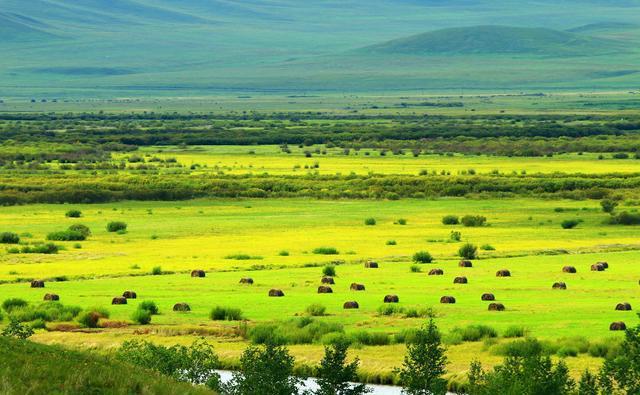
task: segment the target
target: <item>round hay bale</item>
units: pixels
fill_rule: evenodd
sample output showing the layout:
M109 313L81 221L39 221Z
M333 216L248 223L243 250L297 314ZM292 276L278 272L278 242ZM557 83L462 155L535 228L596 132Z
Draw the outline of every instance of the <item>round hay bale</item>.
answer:
M499 270L496 274L497 277L511 277L511 274L509 270L503 269L501 270Z
M114 297L112 300L112 305L126 305L127 303L127 299L124 297Z
M631 311L632 309L630 303L624 302L625 303L621 303L617 304L615 310L618 311Z
M444 271L441 269L433 269L429 271L428 275L431 276L437 276L444 275Z
M44 281L40 280L33 280L31 283L31 288L44 288L45 286L45 285Z
M284 297L285 295L283 291L279 289L271 289L268 294L269 297Z
M354 291L363 291L365 290L365 286L363 284L353 283L352 283L350 287L351 290Z
M443 296L442 298L441 296L440 303L443 304L454 304L456 303L456 299L454 297L450 296Z
M333 293L333 291L331 287L327 286L319 286L317 292L320 294L328 294Z
M598 263L594 264L596 265L591 265L591 271L594 272L604 272L604 266Z
M562 270L565 273L577 273L577 271L575 267L571 266L564 266Z
M384 298L384 303L399 303L399 297L396 295L386 295Z
M567 287L566 283L562 282L557 282L553 284L552 289L557 290L566 290L567 288Z
M459 263L459 267L469 268L473 267L473 265L471 261L467 260L461 260Z
M359 304L355 301L348 301L344 303L343 308L346 309L359 309Z
M609 329L612 331L621 331L626 330L626 324L623 322L613 322L612 324L611 322Z
M323 278L322 276L321 283L323 284L335 285L335 281L333 277L328 276L324 276Z
M495 299L495 298L494 294L490 293L485 293L481 296L481 300L484 301L494 301Z
M240 282L238 283L243 284L250 285L254 284L254 280L251 278L241 278Z
M468 279L465 277L456 277L453 282L455 284L466 284L468 283Z
M501 303L490 303L488 307L488 311L503 311L505 310L505 306Z
M191 311L191 310L190 306L186 303L176 303L173 307L173 311L178 312L187 312Z
M59 301L60 299L59 295L55 294L49 294L49 293L44 296L44 301Z
M609 266L607 262L598 262L596 263L603 266L605 270L609 268Z
M365 268L379 268L379 266L377 262L373 261L369 261L365 263Z
M137 299L137 295L136 292L132 291L126 291L123 293L123 297L127 299Z
M198 278L203 278L207 275L206 274L204 270L193 270L191 273L191 277Z

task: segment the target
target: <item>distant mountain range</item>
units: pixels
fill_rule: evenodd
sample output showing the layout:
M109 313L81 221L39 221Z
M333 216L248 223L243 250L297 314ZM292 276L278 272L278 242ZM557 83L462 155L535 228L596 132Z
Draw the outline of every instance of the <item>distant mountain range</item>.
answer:
M423 89L624 89L640 86L640 51L636 44L640 38L640 0L540 0L534 3L503 0L342 0L338 2L311 0L0 0L0 96L59 96L183 95L248 90L276 91L343 90L361 91Z

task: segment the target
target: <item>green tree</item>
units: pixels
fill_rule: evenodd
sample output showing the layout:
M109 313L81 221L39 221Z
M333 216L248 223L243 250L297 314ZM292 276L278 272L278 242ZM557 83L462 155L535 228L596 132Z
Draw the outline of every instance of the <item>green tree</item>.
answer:
M34 334L34 330L29 326L21 323L17 320L12 318L8 326L2 331L1 335L5 337L11 337L20 339L25 340L30 337Z
M606 394L620 393L629 395L634 394L640 394L640 326L625 331L625 339L620 348L620 352L614 357L607 358L602 368L599 376L602 392Z
M441 337L432 315L427 325L416 331L415 335L407 345L407 351L402 368L398 369L396 373L398 374L400 383L403 388L403 393L409 395L444 395L447 391L446 380L442 378L446 371L446 366L448 362L445 353L445 349L442 345L441 341Z
M234 373L232 380L222 386L222 393L233 395L290 395L297 394L301 380L293 376L294 359L289 353L286 347L273 344L273 342L269 342L264 347L249 346L243 353L240 360L240 370Z
M361 395L372 391L363 384L350 384L358 380L357 371L359 363L358 358L349 364L346 361L349 343L345 341L337 341L336 343L325 348L325 354L317 371L317 383L319 387L314 393L316 395Z
M576 395L598 395L599 393L597 378L596 376L592 374L589 370L585 370L585 371L581 377Z

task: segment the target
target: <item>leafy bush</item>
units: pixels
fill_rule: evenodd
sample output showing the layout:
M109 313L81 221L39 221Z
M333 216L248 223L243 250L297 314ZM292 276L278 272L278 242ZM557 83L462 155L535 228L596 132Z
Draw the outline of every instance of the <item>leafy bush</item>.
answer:
M457 231L451 231L450 236L450 240L456 242L462 241L461 240L462 236L461 232Z
M485 225L487 220L486 217L478 215L467 215L463 217L462 217L461 221L464 226L467 227L481 227Z
M20 242L20 238L16 233L8 232L2 232L4 233L0 233L0 244L17 244Z
M417 263L424 264L430 263L433 262L433 258L431 254L429 252L425 251L418 251L420 252L416 252L413 256L413 261Z
M51 243L40 243L42 244L37 244L30 246L23 246L20 250L21 253L30 254L57 254L60 249L60 247L55 244Z
M0 336L7 337L11 337L23 340L25 340L33 335L34 331L32 327L28 325L24 325L15 319L11 319L9 325L3 329Z
M91 230L86 225L80 224L74 224L70 226L69 226L68 230L74 232L80 233L81 234L86 238L90 236L91 234Z
M608 213L613 213L613 212L618 205L618 202L615 201L610 199L605 199L600 202L603 212Z
M459 218L458 216L454 215L447 215L442 218L442 223L445 225L457 225L460 223Z
M376 225L377 222L375 218L367 218L366 220L365 218L364 224L368 226L372 226Z
M221 320L232 321L238 321L243 319L243 315L241 310L237 308L224 307L220 306L215 306L210 313L210 317L212 320L223 321Z
M612 224L629 225L640 225L640 214L634 213L630 213L625 211L621 213L616 216L612 216L610 221Z
M120 221L112 221L107 224L107 231L110 232L115 232L126 231L127 227L127 223Z
M288 256L291 254L287 251L285 250L281 250L283 251L280 251L278 255L281 256Z
M16 298L9 298L11 299L7 299L2 303L2 307L7 313L11 313L12 310L26 307L28 304L28 302L22 299Z
M397 245L397 244L396 240L387 240L386 243L387 246L393 246Z
M413 273L418 273L422 272L422 268L418 265L411 265L410 267L410 271Z
M86 239L85 235L79 232L70 230L60 231L49 233L47 236L47 240L60 241L82 241Z
M79 218L82 216L82 212L80 210L74 209L72 210L70 210L65 213L65 216L69 218Z
M325 267L324 265L322 272L324 276L328 276L332 277L336 276L336 269L334 265L326 265Z
M150 323L152 318L152 314L147 310L139 308L133 312L131 317L132 321L141 325L146 325Z
M319 247L315 248L312 252L315 254L320 255L338 255L339 251L335 248L331 247Z
M405 225L407 224L407 220L403 218L401 218L396 221L396 223L399 225Z
M152 268L151 274L154 275L162 275L163 273L161 266L156 266Z
M459 248L458 255L463 258L468 259L476 259L477 257L477 247L474 245L470 243L466 243Z
M138 306L138 308L144 310L148 311L151 315L158 315L159 313L159 309L155 302L151 301L142 301Z
M349 334L349 337L352 341L354 343L367 346L382 346L391 344L391 339L389 335L385 333L377 332L357 331Z
M562 221L561 226L564 229L572 229L576 227L580 222L579 220L573 219L568 219L570 220L566 220Z
M324 316L326 312L326 307L320 304L315 303L317 304L312 304L307 307L305 311L311 316Z

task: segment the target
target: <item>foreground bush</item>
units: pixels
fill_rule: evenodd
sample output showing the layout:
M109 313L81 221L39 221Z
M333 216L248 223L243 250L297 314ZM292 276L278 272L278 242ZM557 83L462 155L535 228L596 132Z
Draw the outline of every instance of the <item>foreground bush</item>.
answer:
M349 342L339 341L330 346L325 347L325 353L316 372L318 388L313 395L362 395L371 392L365 384L353 384L358 381L357 369L360 361L357 358L350 363L346 363Z

